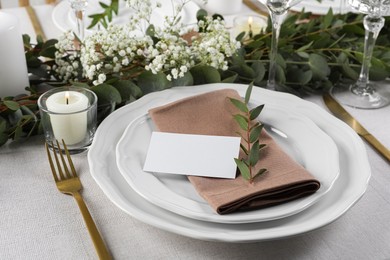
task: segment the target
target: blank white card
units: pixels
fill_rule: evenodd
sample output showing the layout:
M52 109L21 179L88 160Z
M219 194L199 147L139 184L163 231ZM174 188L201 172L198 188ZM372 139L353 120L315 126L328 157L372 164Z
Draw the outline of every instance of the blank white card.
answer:
M205 135L193 135L158 132L153 132L148 150L144 167L144 171L152 172L176 174L221 178L235 178L236 174L236 165L233 159L238 157L240 146L240 137L213 136Z

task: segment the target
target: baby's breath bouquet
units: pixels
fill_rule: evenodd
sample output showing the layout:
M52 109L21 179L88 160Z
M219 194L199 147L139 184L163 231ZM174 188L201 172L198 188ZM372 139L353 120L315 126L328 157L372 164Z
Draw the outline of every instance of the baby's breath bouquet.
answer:
M183 25L181 21L181 13L189 0L172 1L173 9L173 15L164 17L164 22L161 26L150 23L153 10L161 7L158 3L152 4L150 0L127 0L127 4L133 11L128 23L121 25L111 24L104 30L98 30L78 44L74 44L77 40L72 32L68 32L56 43L55 63L53 67L59 78L66 82L79 82L92 87L99 95L104 96L101 100L119 103L128 101L140 94L144 94L178 85L193 85L194 81L193 73L199 73L210 68L223 71L228 69L228 60L240 47L240 43L232 38L220 16L212 17L203 12L198 12L198 23L190 26Z

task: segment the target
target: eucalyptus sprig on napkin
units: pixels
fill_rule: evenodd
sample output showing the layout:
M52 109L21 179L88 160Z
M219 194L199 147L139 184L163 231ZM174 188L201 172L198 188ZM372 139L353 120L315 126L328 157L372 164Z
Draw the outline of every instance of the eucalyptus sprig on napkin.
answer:
M260 105L252 109L248 107L253 86L252 82L248 87L245 96L244 102L238 99L230 98L230 100L243 114L238 113L233 116L235 120L244 132L244 134L238 132L237 134L244 140L245 144L241 143L240 145L241 149L245 154L247 158L234 158L236 164L240 172L244 179L249 180L251 184L253 180L267 171L267 169L261 168L255 173L253 172L253 168L258 162L260 158L260 151L267 145L261 144L259 139L262 131L264 127L257 119L264 107L264 105Z

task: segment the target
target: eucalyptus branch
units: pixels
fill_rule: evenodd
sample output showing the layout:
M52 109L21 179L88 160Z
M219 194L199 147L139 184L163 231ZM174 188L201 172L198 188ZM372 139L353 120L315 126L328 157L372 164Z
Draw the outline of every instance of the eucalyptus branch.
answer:
M251 183L258 177L267 171L266 169L262 168L255 173L254 172L254 167L258 162L260 158L260 151L266 146L259 143L259 139L264 126L261 123L257 121L257 118L260 114L264 106L265 105L261 105L256 107L250 110L248 106L253 86L253 84L250 84L247 89L244 102L241 101L241 100L230 98L230 100L234 106L240 110L244 114L238 114L232 115L239 126L245 133L238 132L246 146L242 143L240 144L241 150L245 153L246 157L241 159L233 158L243 178L247 180Z

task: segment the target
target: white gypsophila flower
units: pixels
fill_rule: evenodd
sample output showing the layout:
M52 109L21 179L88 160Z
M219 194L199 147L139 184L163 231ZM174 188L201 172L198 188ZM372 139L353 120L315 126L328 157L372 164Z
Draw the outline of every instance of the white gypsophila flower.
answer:
M165 72L169 81L182 77L194 64L191 58L191 53L190 48L185 40L174 35L169 34L165 33L158 43L157 42L153 48L149 50L151 54L150 57L150 64L144 68L150 71L155 74L161 71Z
M137 64L141 65L147 63L149 59L147 50L153 45L153 41L149 36L137 37L132 37L132 28L127 25L111 25L104 31L99 31L92 35L85 38L83 47L81 49L81 55L80 60L82 64L84 76L98 84L102 83L106 80L106 76L103 81L102 75L120 73L124 67L129 66L132 64Z
M65 81L74 80L72 81L77 81L80 75L78 70L80 66L79 57L80 57L79 53L76 49L75 43L75 39L74 34L70 31L68 31L59 37L58 41L55 45L57 50L55 53L55 58L54 60L56 64L52 69L57 73L60 78Z
M199 21L198 27L202 29L198 37L192 39L192 43L191 50L193 54L193 58L198 62L202 64L211 66L218 69L226 70L228 67L228 63L227 58L232 56L237 50L240 46L240 42L230 38L230 33L226 30L225 24L223 20L217 19L213 20L211 17L207 17L207 22Z

